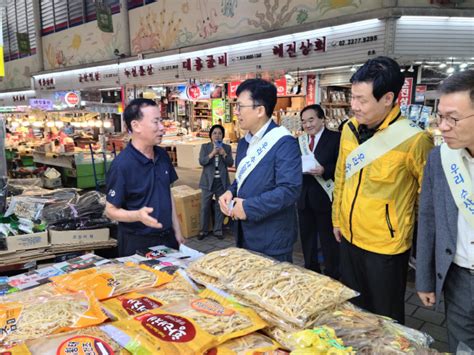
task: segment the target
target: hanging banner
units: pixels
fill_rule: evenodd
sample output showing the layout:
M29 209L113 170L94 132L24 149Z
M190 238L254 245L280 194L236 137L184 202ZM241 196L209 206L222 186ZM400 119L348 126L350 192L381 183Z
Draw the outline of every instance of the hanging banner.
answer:
M415 102L418 103L424 103L425 99L425 95L427 90L427 85L417 85L415 90Z
M111 8L105 4L97 2L96 5L96 14L98 27L102 32L113 33L113 25Z
M17 40L18 44L19 53L22 54L31 54L30 41L28 33L16 33Z
M243 81L233 81L228 84L228 94L229 98L235 98L237 97L236 92L238 87L241 83Z
M194 100L209 99L214 88L214 85L210 84L206 84L200 85L192 84L190 85L181 85L177 86L172 95L176 97L176 95L179 99L188 100Z
M307 88L306 105L311 105L316 103L316 97L315 99L316 91L316 76L314 75L307 75Z
M407 106L411 105L412 98L413 82L413 78L405 78L405 80L404 85L403 85L397 100L399 105L402 106Z
M287 82L285 77L282 77L282 78L275 80L275 82L274 83L277 89L277 96L286 96L287 94Z
M3 15L3 11L5 11L5 7L0 7L0 77L4 77L5 73L4 72L4 59L3 40L3 34L2 30L3 26L2 23Z
M213 99L211 103L212 113L212 123L215 124L222 124L225 120L225 100L223 99Z

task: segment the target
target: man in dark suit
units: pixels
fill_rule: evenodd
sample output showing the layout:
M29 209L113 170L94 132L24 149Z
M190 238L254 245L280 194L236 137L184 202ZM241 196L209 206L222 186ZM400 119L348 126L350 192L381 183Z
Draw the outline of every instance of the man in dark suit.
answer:
M302 126L305 133L299 138L300 148L303 158L303 173L303 186L298 205L300 230L301 239L306 268L315 271L320 272L317 256L317 236L319 236L324 259L325 274L336 279L339 279L339 244L333 236L333 228L331 219L332 193L335 168L337 162L340 139L340 133L331 131L324 128L325 116L320 105L311 105L304 108L300 114Z
M419 297L426 306L438 305L443 291L446 311L446 322L450 352L455 353L460 342L464 343L474 350L474 187L473 183L474 179L474 70L469 70L455 74L444 80L439 89L440 95L437 120L445 142L441 147L437 147L432 150L426 164L420 198L418 231L416 273L416 287Z

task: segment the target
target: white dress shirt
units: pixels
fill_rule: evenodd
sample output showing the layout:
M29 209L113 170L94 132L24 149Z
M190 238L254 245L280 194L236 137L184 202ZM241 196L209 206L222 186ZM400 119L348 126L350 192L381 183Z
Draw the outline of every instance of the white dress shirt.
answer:
M255 135L252 135L250 131L244 136L245 140L249 143L249 147L252 146L258 142L262 139L272 120L271 117L261 128Z
M472 269L474 270L474 228L470 225L461 212L459 212L457 224L458 230L457 236L456 251L454 259L454 263L461 267ZM465 148L462 152L462 159L467 169L472 181L474 180L474 159Z

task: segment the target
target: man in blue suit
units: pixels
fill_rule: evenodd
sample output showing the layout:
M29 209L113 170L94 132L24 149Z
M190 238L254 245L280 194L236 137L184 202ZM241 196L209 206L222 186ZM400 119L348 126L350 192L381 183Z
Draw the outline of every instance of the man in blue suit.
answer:
M288 130L275 124L271 118L277 99L277 91L274 85L261 79L250 79L243 82L237 89L237 97L236 112L241 129L249 131L245 137L239 141L236 159L237 172L235 181L228 190L218 199L222 212L236 220L235 231L237 246L262 253L281 261L292 261L293 246L296 240L298 231L296 203L300 195L302 184L302 176L301 157L298 144Z

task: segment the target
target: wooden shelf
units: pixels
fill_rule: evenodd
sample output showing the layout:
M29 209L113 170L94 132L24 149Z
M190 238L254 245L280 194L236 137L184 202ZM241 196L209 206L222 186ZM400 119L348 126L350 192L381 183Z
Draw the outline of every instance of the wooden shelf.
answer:
M212 118L212 116L197 115L193 116L196 118Z

